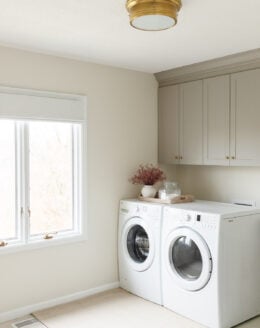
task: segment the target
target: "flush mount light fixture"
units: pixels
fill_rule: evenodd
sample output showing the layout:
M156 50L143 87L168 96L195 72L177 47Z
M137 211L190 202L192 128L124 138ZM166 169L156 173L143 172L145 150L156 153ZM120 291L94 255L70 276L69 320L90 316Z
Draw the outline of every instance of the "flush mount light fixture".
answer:
M177 16L179 11L181 7L181 0L127 0L126 7L129 13L130 19L130 23L134 28L147 31L158 31L167 29L176 25L177 21Z

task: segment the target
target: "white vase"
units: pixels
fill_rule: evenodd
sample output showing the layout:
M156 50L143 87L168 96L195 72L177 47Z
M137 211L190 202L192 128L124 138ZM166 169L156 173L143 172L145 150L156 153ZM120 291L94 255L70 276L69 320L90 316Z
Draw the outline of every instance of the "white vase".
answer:
M155 186L149 185L144 185L141 190L141 192L142 196L148 198L148 197L150 198L154 198L156 194L157 190L153 187Z

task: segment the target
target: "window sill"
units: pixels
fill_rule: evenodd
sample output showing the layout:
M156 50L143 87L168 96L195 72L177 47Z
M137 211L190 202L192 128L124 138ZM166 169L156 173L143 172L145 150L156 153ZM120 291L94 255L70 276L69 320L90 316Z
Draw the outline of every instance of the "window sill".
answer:
M60 238L57 237L52 239L47 240L43 240L45 239L31 241L27 244L11 244L1 248L0 251L0 256L2 255L21 252L26 251L40 249L56 246L65 245L79 242L83 242L87 240L86 235L84 234L77 234L69 236Z

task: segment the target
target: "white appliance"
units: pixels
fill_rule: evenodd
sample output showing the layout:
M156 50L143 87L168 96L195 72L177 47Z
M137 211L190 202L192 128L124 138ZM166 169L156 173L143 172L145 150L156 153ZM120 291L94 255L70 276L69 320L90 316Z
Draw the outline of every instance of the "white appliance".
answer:
M168 206L164 208L162 235L162 285L163 305L168 308L180 314L211 328L224 328L231 327L260 314L260 210L244 206L202 201L197 201L193 203Z
M161 271L160 248L160 242L162 211L162 205L141 202L136 200L125 200L120 203L118 250L119 262L119 266L120 286L124 289L143 298L161 305Z

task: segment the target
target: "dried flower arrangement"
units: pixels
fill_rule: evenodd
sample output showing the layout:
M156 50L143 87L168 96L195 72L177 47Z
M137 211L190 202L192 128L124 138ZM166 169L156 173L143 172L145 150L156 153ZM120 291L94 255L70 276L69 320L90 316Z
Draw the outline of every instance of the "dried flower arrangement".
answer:
M136 173L128 180L134 184L149 185L153 185L157 182L165 180L166 178L163 171L158 167L156 167L151 164L148 164L144 165L140 165Z

